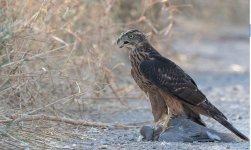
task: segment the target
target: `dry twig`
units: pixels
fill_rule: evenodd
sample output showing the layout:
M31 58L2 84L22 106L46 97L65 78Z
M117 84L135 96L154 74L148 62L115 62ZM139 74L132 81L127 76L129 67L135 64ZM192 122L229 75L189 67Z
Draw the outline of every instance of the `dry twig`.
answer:
M50 121L59 122L63 122L68 124L77 125L92 127L107 128L114 128L118 129L121 128L125 129L137 127L138 126L133 126L129 124L128 125L120 124L111 124L113 125L103 123L93 122L83 120L66 118L64 117L50 116L43 114L39 114L37 115L25 115L19 118L16 118L16 116L11 117L14 119L12 119L0 120L0 123L17 123L25 121L45 120Z
M62 122L74 125L78 125L89 126L95 127L108 128L109 126L109 125L101 123L91 122L86 121L82 120L78 120L67 118L60 117L54 116L50 116L42 114L38 114L40 115L25 115L20 118L13 119L1 120L0 123L18 123L24 121L28 121L43 120L59 122ZM13 118L15 118L14 116Z

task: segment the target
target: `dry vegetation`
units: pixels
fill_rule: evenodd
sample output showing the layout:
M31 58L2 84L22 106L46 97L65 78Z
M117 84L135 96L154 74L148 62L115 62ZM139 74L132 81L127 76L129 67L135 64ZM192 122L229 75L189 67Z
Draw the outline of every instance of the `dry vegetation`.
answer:
M207 4L192 0L188 1L179 1L171 2L167 0L162 1L156 0L123 1L115 0L37 0L0 0L0 7L0 115L1 132L0 137L9 137L12 141L16 141L24 145L47 147L46 142L50 138L58 138L63 135L58 133L54 135L49 136L49 132L54 132L53 123L41 121L44 120L60 122L61 121L74 124L74 120L81 125L88 125L89 121L78 121L86 111L91 111L96 104L103 100L112 99L120 100L122 105L126 105L126 100L129 98L136 99L142 96L139 91L133 92L137 88L129 75L129 66L124 64L127 63L127 52L118 49L115 43L116 39L121 32L131 28L137 27L146 32L153 43L160 39L166 39L170 41L175 32L175 25L182 26L174 23L181 21L182 17L174 18L176 14L186 18L186 13L182 12L183 9L196 17L193 18L201 18L211 15L217 16L217 14L208 14L207 11L203 11L204 14L197 15L193 11L192 7L197 6L202 9ZM233 3L228 4L234 11L222 9L221 11L226 11L226 18L238 12L234 6L239 1L230 1ZM213 3L211 7L222 7L227 3ZM9 141L9 145L20 146ZM99 126L103 127L103 124L93 123ZM44 130L40 127L49 127ZM67 122L68 117L72 120ZM213 19L223 19L217 17ZM234 22L237 20L229 20Z

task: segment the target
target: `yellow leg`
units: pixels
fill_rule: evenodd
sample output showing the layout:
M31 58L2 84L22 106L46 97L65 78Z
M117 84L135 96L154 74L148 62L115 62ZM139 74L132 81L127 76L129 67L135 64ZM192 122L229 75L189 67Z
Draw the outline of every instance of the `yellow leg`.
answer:
M168 113L162 114L162 115L157 122L155 122L153 129L154 127L154 140L157 140L160 134L164 132L165 132L166 129L169 128L168 124L171 117L171 113L169 113L169 109L168 108Z
M161 117L157 123L156 121L156 125L159 126L163 127L162 128L162 132L163 132L168 128L168 124L171 117L171 113L169 112L169 108L167 114L163 114Z

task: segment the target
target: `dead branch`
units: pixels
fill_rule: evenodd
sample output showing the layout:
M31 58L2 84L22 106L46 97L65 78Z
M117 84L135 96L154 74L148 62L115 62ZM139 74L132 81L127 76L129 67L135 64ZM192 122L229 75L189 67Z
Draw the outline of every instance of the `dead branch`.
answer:
M128 106L128 102L121 98L115 89L114 90L115 83L111 81L112 77L112 74L110 70L104 66L102 68L104 69L105 73L105 78L107 82L109 87L112 91L113 93L121 103L122 104L126 106Z
M102 123L86 121L84 120L65 118L64 117L50 116L43 114L39 114L37 115L25 115L19 118L13 117L12 117L13 119L0 120L0 123L18 123L23 121L27 121L44 120L57 122L61 122L74 125L78 125L91 127L108 128L112 128L121 129L121 128L125 129L137 127L135 126L121 124L113 124L113 125Z
M13 119L1 120L0 123L18 123L23 121L27 121L44 120L59 122L62 122L74 125L78 125L89 126L96 127L107 128L111 126L102 123L90 122L82 120L76 120L68 118L64 118L55 116L50 116L42 114L38 114L40 115L27 115L20 117L22 118Z
M53 105L63 101L65 102L70 100L71 98L76 96L80 96L86 93L75 93L77 94L73 94L69 96L59 99L51 103L39 108L27 113L27 115L29 115L33 114L38 111L44 109L48 107L53 106Z
M12 65L19 63L21 63L25 61L28 61L33 60L39 57L53 53L53 52L61 50L70 46L73 45L72 43L70 44L61 46L56 48L43 53L39 53L39 54L26 58L23 58L19 60L5 64L0 67L1 68L2 68Z

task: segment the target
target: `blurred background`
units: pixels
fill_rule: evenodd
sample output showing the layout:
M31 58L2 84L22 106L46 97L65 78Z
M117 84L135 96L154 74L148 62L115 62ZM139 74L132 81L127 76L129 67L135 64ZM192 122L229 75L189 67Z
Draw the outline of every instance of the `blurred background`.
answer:
M211 88L206 86L217 79L222 78L230 84L242 84L249 85L249 79L242 77L249 75L249 1L223 0L206 1L196 0L129 0L125 1L119 0L24 0L17 1L13 0L0 0L0 7L0 116L1 120L29 115L42 114L79 119L88 119L95 120L85 115L111 111L124 111L138 108L136 104L130 105L130 101L140 101L139 105L147 99L135 83L130 74L130 66L127 49L118 49L116 41L120 33L132 28L137 28L146 33L150 42L160 53L174 61L195 78L202 89ZM199 75L209 75L209 79L206 81L196 76ZM40 123L21 125L32 128ZM224 79L224 74L233 74L235 75ZM221 87L221 81L214 84ZM144 107L150 108L147 102ZM31 141L27 143L37 143Z

